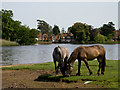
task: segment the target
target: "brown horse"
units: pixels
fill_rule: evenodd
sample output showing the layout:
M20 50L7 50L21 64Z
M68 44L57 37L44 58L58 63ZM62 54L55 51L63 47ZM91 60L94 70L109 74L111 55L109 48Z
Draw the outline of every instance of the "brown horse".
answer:
M58 46L57 48L56 46L53 52L53 59L55 66L56 75L58 74L58 70L60 66L60 68L61 72L64 77L65 75L65 67L67 67L67 63L66 63L68 59L68 52L67 48ZM56 60L58 62L58 66L56 66ZM63 62L63 60L64 60L64 61Z
M69 76L73 68L73 65L76 59L78 59L78 72L79 73L75 74L79 76L80 74L81 61L82 59L85 63L89 71L89 72L91 76L92 72L90 69L87 61L93 60L93 59L97 58L97 59L99 63L99 68L97 74L98 76L101 68L101 74L103 74L104 76L105 66L106 61L105 54L105 50L103 46L97 45L93 45L95 46L81 46L75 49L70 56L68 60L69 67L67 71L67 75Z

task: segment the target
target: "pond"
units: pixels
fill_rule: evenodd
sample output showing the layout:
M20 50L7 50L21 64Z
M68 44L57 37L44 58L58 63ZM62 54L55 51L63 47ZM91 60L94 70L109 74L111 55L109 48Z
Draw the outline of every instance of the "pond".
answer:
M2 51L0 51L0 55L2 56L2 61L0 61L0 65L9 65L24 64L38 63L51 62L53 61L52 54L53 51L55 47L59 45L60 46L64 46L68 49L69 53L70 56L71 53L76 47L81 46L87 46L96 45L94 44L89 44L85 45L79 44L50 44L48 45L39 45L23 46L16 46L6 47L2 47ZM118 58L118 47L120 47L120 44L107 45L105 44L106 45L102 44L104 45L100 44L106 49L106 56L107 60L118 60L119 56Z

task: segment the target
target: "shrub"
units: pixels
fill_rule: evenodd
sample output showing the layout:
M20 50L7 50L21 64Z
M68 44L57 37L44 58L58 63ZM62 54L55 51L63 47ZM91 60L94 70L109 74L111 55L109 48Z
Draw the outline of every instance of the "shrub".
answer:
M99 34L98 33L94 39L96 43L104 43L107 39L107 37L103 35Z

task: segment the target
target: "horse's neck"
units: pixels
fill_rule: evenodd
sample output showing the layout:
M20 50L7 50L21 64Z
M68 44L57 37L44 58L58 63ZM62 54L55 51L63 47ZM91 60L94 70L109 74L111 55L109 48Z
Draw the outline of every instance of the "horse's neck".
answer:
M77 58L78 54L78 52L74 51L76 52L72 52L72 53L69 60L69 63L72 67L74 63Z

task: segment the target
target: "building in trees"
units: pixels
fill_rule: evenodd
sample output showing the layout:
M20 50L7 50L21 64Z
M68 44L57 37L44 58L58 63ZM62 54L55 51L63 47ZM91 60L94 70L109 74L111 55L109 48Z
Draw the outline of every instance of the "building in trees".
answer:
M71 42L75 40L73 37L73 34L71 33L59 33L59 34L55 36L54 34L52 37L52 41L55 42Z
M114 30L115 34L113 38L113 40L120 40L120 30L116 30L115 32Z

